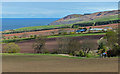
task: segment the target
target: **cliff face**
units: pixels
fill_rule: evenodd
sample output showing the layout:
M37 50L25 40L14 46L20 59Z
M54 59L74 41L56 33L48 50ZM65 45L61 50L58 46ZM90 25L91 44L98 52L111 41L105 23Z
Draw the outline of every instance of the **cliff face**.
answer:
M118 15L120 12L117 11L119 10L112 10L114 11L109 11L99 12L91 14L85 14L83 15L79 14L75 14L69 15L58 20L51 23L50 24L50 25L54 25L67 24L71 24L83 21L88 21L92 20L103 17L108 16L114 15Z

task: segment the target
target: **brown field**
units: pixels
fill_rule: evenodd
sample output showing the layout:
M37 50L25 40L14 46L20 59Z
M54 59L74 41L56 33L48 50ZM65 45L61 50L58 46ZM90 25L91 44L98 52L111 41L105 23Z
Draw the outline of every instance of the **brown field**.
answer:
M32 46L35 41L36 40L26 40L28 41L24 41L16 43L17 44L20 46L21 50L20 52L23 53L34 53L34 48L33 50ZM55 50L53 49L58 49L58 47L57 43L56 38L49 38L49 40L48 38L46 42L45 49L46 49L50 51ZM93 42L96 42L96 45L94 46L97 46L97 39L98 40L105 35L92 35L94 36L90 35L92 36L85 36L73 37L73 39L76 39L80 41L88 38L89 39L93 40ZM3 46L4 48L4 45ZM98 47L96 47L96 48L97 48Z
M8 55L4 56L3 55L2 63L3 61L2 66L2 71L5 72L118 72L118 59L116 58L99 58L79 59L63 57L54 56L42 55L33 55L35 56L31 55L32 56L24 55L18 55L20 56L16 55L12 56L13 55L9 56L11 55L7 56Z
M95 28L101 28L108 27L117 28L118 26L119 25L120 25L120 23L118 24L109 24L105 25L95 26L94 27ZM85 28L93 27L94 26L88 26L88 27Z

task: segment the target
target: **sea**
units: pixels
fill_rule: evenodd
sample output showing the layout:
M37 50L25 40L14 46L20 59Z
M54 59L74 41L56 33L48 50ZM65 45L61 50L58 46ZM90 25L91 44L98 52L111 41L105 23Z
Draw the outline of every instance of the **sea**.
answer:
M39 26L48 25L52 22L57 20L60 18L2 18L2 31L9 30L16 29L24 27L26 27Z

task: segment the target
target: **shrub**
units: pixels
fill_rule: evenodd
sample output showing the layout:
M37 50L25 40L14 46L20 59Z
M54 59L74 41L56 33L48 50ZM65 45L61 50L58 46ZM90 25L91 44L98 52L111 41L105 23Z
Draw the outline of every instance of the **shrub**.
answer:
M13 36L14 39L19 38L17 36Z
M63 35L67 35L68 33L67 32L63 32Z
M50 53L47 49L43 49L43 50L40 51L45 54Z
M81 50L80 49L79 56L84 57L87 55L85 54L83 54L85 53Z
M76 51L74 52L74 56L83 57L87 56L86 55L81 49L80 51Z
M20 50L20 48L17 44L13 43L9 43L6 45L5 46L3 51L6 53L18 53Z
M30 35L30 38L33 38L34 36L35 35Z
M76 51L74 52L74 56L83 57L85 57L85 55L83 51L81 49L80 51Z

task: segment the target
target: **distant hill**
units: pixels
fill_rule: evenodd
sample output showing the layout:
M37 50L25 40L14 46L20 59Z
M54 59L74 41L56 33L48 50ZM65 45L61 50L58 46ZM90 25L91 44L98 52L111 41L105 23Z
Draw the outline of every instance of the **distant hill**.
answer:
M57 25L66 24L70 24L83 22L87 22L90 21L88 22L93 21L103 21L107 20L105 21L109 20L107 21L112 20L117 20L118 18L118 16L117 16L120 12L117 11L119 10L115 10L111 11L98 12L91 14L83 14L85 15L78 14L74 14L66 16L58 20L51 23L49 24L52 25Z

